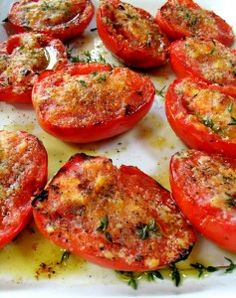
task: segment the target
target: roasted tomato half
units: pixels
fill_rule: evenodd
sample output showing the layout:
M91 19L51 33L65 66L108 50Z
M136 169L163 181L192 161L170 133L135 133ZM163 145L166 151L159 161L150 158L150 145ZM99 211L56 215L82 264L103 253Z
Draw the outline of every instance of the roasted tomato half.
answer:
M47 179L47 154L45 149L41 142L36 137L25 132L20 132L0 131L0 247L2 247L8 243L17 236L17 235L26 225L30 219L32 214L31 200L32 196L38 193L45 186Z
M210 86L206 83L190 77L174 81L169 87L166 97L166 114L169 122L175 132L183 141L187 145L191 148L206 151L210 153L221 153L227 156L236 157L236 98L225 94L214 89L214 86Z
M60 40L49 37L45 35L32 33L23 33L25 34L12 35L7 41L0 44L0 100L11 102L27 103L31 101L31 96L33 84L34 84L38 75L47 68L58 68L67 62L67 55L64 46Z
M162 30L172 39L179 39L184 37L193 36L199 37L205 39L214 39L219 41L229 47L233 42L234 38L233 29L220 17L213 12L206 10L202 8L197 4L191 0L168 0L157 12L156 20Z
M140 119L144 117L151 107L154 98L155 90L152 82L147 76L143 76L126 68L116 68L112 69L107 65L94 63L96 64L80 64L68 65L58 71L45 72L39 78L38 82L35 84L32 98L34 107L36 111L38 120L43 129L55 136L66 141L80 143L86 143L112 137L126 131L134 126Z
M118 58L127 65L139 68L145 68L156 67L167 62L167 47L169 43L167 39L160 30L153 17L143 9L135 7L130 4L124 3L118 0L102 0L97 13L97 26L99 35L107 48Z
M193 38L188 38L185 40L177 41L171 44L170 51L170 58L171 66L178 76L183 77L191 75L199 78L211 84L216 84L219 88L221 90L232 95L236 96L236 54L235 50L230 49L215 40L210 40L206 41Z
M82 33L88 25L92 18L94 13L94 8L90 0L52 0L48 1L42 0L21 0L14 3L9 13L8 20L17 33L21 32L32 31L45 34L64 40L74 37Z
M165 190L153 179L145 174L135 167L127 166L121 166L119 169L113 165L111 160L104 157L92 157L81 154L77 154L70 159L59 171L39 196L33 199L34 217L39 230L52 241L63 248L99 265L119 270L132 271L144 271L157 269L187 256L196 240L195 234L185 221L170 196L169 192Z
M219 155L212 155L194 150L188 150L176 154L172 157L170 167L170 179L173 198L174 198L185 216L187 217L194 227L206 237L213 241L217 244L226 249L236 252L236 224L235 220L236 216L236 159L223 157Z

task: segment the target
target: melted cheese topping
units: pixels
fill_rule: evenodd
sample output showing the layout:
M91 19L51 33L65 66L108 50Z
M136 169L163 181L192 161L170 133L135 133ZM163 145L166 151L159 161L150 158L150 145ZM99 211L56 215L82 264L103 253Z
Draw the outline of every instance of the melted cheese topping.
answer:
M22 39L20 46L15 48L11 54L0 54L0 85L4 87L5 86L12 86L13 92L18 93L22 93L26 91L31 89L35 81L36 77L34 76L35 72L41 71L47 67L48 63L48 55L43 47L39 47L40 35L34 34L25 34Z
M145 183L140 181L143 177L135 176L122 172L114 166L110 160L103 158L91 158L79 163L73 161L72 165L66 167L54 177L48 188L48 200L37 205L36 209L46 215L45 227L48 232L56 238L58 233L63 233L64 239L71 239L70 232L74 235L76 243L86 251L89 245L93 246L94 255L110 260L117 260L121 258L128 264L142 261L148 270L163 264L163 260L172 260L177 258L179 249L188 249L192 235L172 201L167 192L164 194L160 191L155 182L147 187ZM150 232L147 239L141 239L137 231L144 225L149 225L153 220L158 230ZM63 217L55 216L62 213ZM162 195L167 196L162 199Z
M230 84L236 85L236 56L231 50L220 43L216 41L206 41L200 40L193 38L187 38L184 44L185 48L188 58L186 62L190 67L196 65L195 67L199 68L202 75L206 80L224 85L225 83Z
M214 91L210 89L204 89L200 88L197 84L189 79L187 79L177 84L175 90L178 97L183 98L187 109L192 116L206 126L213 132L220 135L224 139L228 139L232 142L236 143L236 122L232 119L236 119L236 102L235 98L226 95L218 91Z
M80 11L84 6L84 0L54 0L46 1L48 0L30 1L26 0L21 2L20 8L17 12L17 16L20 21L22 26L33 28L36 30L44 29L45 26L49 27L59 25L67 22L74 18Z
M50 77L49 86L46 86L48 78L37 87L37 93L34 97L34 102L37 104L38 108L50 122L57 125L81 127L82 126L99 124L127 114L131 111L136 111L137 108L145 103L145 99L142 90L142 79L146 80L140 76L140 85L135 85L140 89L140 93L132 87L132 80L137 79L136 74L134 73L121 70L118 72L114 70L110 72L96 72L89 75L72 76L68 73L63 74L61 84L55 84L58 79L57 74Z
M163 39L163 35L160 33L158 25L155 22L152 16L148 17L144 17L137 8L129 4L120 2L118 8L109 3L109 1L105 1L108 8L112 13L112 19L104 18L104 22L112 24L113 28L118 34L118 39L126 39L129 44L136 47L143 47L152 48L159 53L161 53L166 49L166 45Z
M164 18L174 26L178 27L192 35L200 37L217 38L219 30L214 18L212 12L199 8L190 8L186 5L178 3L182 1L176 0L178 1L174 1L168 2L161 8L161 13Z
M227 216L230 216L232 220L236 221L236 208L235 210L236 202L236 168L229 162L221 157L214 156L210 156L206 154L201 153L201 157L195 154L194 160L191 156L193 151L190 150L184 153L184 155L180 154L177 158L184 159L185 163L182 169L184 172L186 168L191 169L191 175L187 178L186 183L186 188L187 194L190 190L194 197L198 202L200 206L205 206L209 205L222 211L223 218L227 218ZM191 188L189 188L191 181L193 183Z

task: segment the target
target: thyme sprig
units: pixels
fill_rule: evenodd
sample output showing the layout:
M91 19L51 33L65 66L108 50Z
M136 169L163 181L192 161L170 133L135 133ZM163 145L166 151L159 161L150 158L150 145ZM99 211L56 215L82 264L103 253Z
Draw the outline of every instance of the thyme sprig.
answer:
M126 282L130 286L137 291L139 284L139 280L145 279L150 282L156 281L157 279L164 280L164 275L161 273L169 269L169 277L173 282L176 287L180 286L183 280L182 275L189 271L196 270L198 273L198 278L202 278L204 276L208 273L212 273L218 271L223 271L223 273L233 273L236 268L236 264L229 258L225 257L225 259L229 264L224 265L220 266L206 266L200 262L192 263L189 268L182 269L177 267L175 263L171 263L168 267L159 270L143 272L142 273L138 272L133 272L115 271L118 273L122 280Z

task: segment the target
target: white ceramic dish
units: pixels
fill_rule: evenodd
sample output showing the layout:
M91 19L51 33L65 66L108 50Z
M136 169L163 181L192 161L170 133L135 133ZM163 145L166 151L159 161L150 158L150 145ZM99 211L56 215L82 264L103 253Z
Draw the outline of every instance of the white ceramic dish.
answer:
M113 271L101 268L91 264L82 263L78 260L79 265L74 267L71 273L66 268L60 268L60 272L56 277L51 279L45 278L35 279L33 273L36 269L30 269L29 263L38 264L48 261L49 253L56 254L61 253L59 249L52 248L50 244L46 244L47 249L43 253L38 242L47 240L37 239L37 248L33 247L32 241L27 247L27 243L20 244L30 238L24 240L25 232L18 240L0 251L0 297L50 297L54 295L58 297L75 297L90 296L97 297L120 296L124 297L131 296L148 297L146 296L171 297L177 296L184 297L219 297L223 295L230 297L235 297L236 288L235 279L235 273L225 275L222 271L212 274L204 279L186 278L181 286L176 288L170 280L158 281L150 283L144 281L140 283L139 288L136 292L118 279ZM183 147L183 145L174 134L166 121L163 106L163 100L162 96L156 96L154 106L148 115L132 131L110 140L94 144L79 146L65 144L46 134L38 127L33 109L30 105L11 105L0 102L0 129L17 129L26 130L37 135L44 142L49 154L49 173L50 177L72 154L81 151L95 155L105 155L111 157L116 165L125 164L136 165L145 172L151 175L164 186L168 189L168 164L171 155ZM226 264L224 257L228 257L235 261L236 256L218 248L213 244L200 237L198 242L193 252L192 262L203 261L214 266ZM75 48L74 54L89 49L95 59L100 54L108 61L116 62L106 50L95 32L90 32L90 28L96 27L94 20L84 36L72 44ZM236 23L235 13L236 9L236 2L229 0L197 0L200 5L213 10L224 18L236 29ZM169 67L164 67L156 71L152 71L151 76L158 90L166 86L174 77ZM127 2L146 9L154 15L156 11L165 1L159 0L132 0ZM8 0L0 0L0 20L4 19L12 2ZM0 41L6 39L7 35L4 26L0 26ZM37 255L39 250L41 255Z

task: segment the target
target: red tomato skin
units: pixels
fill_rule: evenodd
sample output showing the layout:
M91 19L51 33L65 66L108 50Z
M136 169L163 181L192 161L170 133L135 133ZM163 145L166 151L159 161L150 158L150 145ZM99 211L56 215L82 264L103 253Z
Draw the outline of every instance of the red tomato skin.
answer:
M5 101L11 103L20 103L22 104L27 103L31 103L32 101L32 89L21 93L17 93L13 90L12 86L7 86L5 87L0 87L0 101ZM43 35L42 46L49 46L53 48L56 52L56 53L58 60L57 64L54 69L59 69L65 64L68 62L66 50L62 42L58 39L54 39L46 35ZM0 43L0 51L10 55L13 51L16 48L20 45L21 39L24 35L26 33L21 33L23 34L17 34L10 36L8 40L3 43Z
M225 220L221 217L219 217L217 211L212 208L208 206L199 206L191 194L191 185L189 185L189 192L187 193L183 190L184 180L189 173L182 173L181 177L179 170L180 166L180 162L172 156L170 163L170 184L171 188L172 196L181 210L185 217L189 220L193 227L207 238L226 250L229 250L236 253L236 225L229 221ZM235 159L226 158L226 160L231 162L234 167L236 169ZM193 154L196 156L198 155L201 156L203 152L197 151Z
M151 81L147 78L146 87L146 97L147 99L146 103L141 106L133 113L129 115L115 118L110 121L105 121L95 125L86 126L82 127L64 127L52 124L38 114L37 116L39 124L44 130L58 138L66 142L77 143L87 143L99 141L105 139L110 138L123 133L130 129L147 114L151 107L152 106L155 94L155 90ZM108 65L96 63L90 64L78 64L70 65L65 67L65 71L69 71L69 73L76 75L87 74L98 71L104 71L111 70L111 67ZM33 98L37 91L37 83L39 83L46 77L50 77L51 71L42 73L33 89ZM37 112L37 108L33 99L33 105Z
M96 14L98 32L100 37L107 48L109 50L120 60L125 64L132 67L139 68L153 68L165 64L167 61L167 54L162 56L154 53L153 49L148 50L140 46L134 47L130 46L127 40L119 38L117 38L117 35L110 33L115 30L108 24L104 25L103 20L104 16L109 15L109 11L102 7L97 10L97 16ZM145 18L149 18L152 16L148 12L140 8L136 8L139 13ZM113 5L117 8L121 1L117 0L112 0ZM163 38L166 48L169 44L168 39L164 36Z
M68 22L56 26L52 28L52 27L45 28L41 30L35 30L32 28L26 28L20 25L19 20L15 16L16 11L21 7L20 1L14 3L12 6L8 16L9 20L9 24L16 33L20 33L32 31L48 35L59 39L63 41L71 39L77 36L82 34L89 24L94 14L94 6L90 0L86 0L86 7L84 11L83 10L83 15L81 19L78 15ZM30 3L33 0L29 0Z
M191 66L186 63L186 59L185 55L178 50L179 45L185 41L180 40L172 43L170 47L170 63L173 70L176 73L177 77L183 78L186 77L190 76L192 77L196 77L207 82L208 84L212 84L212 82L208 80L205 79L201 74L196 66ZM231 95L235 97L236 95L236 87L235 85L227 84L227 81L225 85L223 85L213 84L215 89L227 94ZM235 50L232 50L233 53L235 53Z
M190 148L204 151L210 153L219 153L225 155L225 156L236 157L236 144L226 140L222 139L218 134L209 132L208 128L203 125L203 124L199 126L200 122L198 121L188 121L187 118L189 114L185 107L183 101L177 100L176 95L174 90L176 85L182 80L177 78L169 87L166 96L165 107L166 115L169 122L172 128L178 137ZM204 82L193 78L193 80L199 84L203 89L208 89L218 90L214 86L210 86Z
M4 247L4 246L12 241L27 225L32 218L32 214L31 197L36 194L40 192L45 185L47 181L48 173L48 159L46 150L41 141L40 141L34 136L27 133L28 132L21 131L20 134L25 136L26 140L29 139L34 139L38 144L37 155L34 160L37 160L37 167L40 169L35 177L25 177L29 181L25 182L25 186L28 189L23 189L22 197L27 198L27 202L23 205L19 206L20 211L20 218L18 218L16 223L12 221L12 225L8 228L5 227L3 231L1 227L0 236L0 248ZM21 200L21 197L18 197L18 200ZM29 188L30 190L30 195L29 192Z
M78 241L78 234L72 235L66 240L56 234L49 235L45 228L46 224L46 219L43 213L37 211L37 209L33 208L33 214L35 222L39 230L44 236L55 244L85 259L90 262L94 263L101 266L116 270L126 271L143 272L148 270L144 265L137 262L133 263L130 265L121 258L115 259L117 260L104 259L104 257L98 257L96 251L93 246L93 241L88 237L88 242L91 241L91 245L85 249L81 248L80 245L74 245L72 241ZM150 187L157 186L157 182L137 168L132 166L127 166L121 165L120 170L121 174L120 175L121 183L125 183L125 179L129 176L139 176L140 183L145 185L147 188ZM66 171L70 166L76 162L77 166L81 163L83 163L86 159L95 158L95 157L88 156L82 153L83 154L77 154L71 157L69 161L60 169L58 173ZM189 238L189 248L177 257L176 261L181 259L181 255L185 260L185 253L186 251L187 255L191 252L192 247L197 240L197 236L190 226L186 222L186 229L188 229L190 237ZM158 184L158 193L161 194L163 202L168 202L170 195L168 191L167 191ZM158 269L162 266L157 266ZM129 192L132 192L131 188ZM95 238L94 241L98 241ZM148 201L145 203L148 204ZM178 232L181 234L181 231Z
M176 40L193 35L191 31L192 30L186 30L185 28L181 27L181 23L178 27L170 22L168 22L162 14L162 10L164 9L165 5L158 10L156 17L156 21L160 27L163 32L172 40ZM220 17L213 12L210 11L210 13L214 19L219 29L218 36L214 38L223 44L227 46L231 46L233 44L234 40L234 36L232 30L232 28ZM177 0L179 1L173 0L167 0L166 4L170 3L170 5L173 1L174 5L177 1L180 5L185 5L190 8L197 9L201 9L201 8L198 4L191 0ZM203 34L200 38L206 38Z

